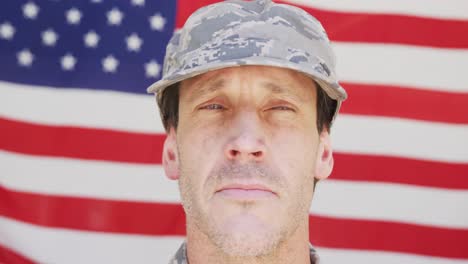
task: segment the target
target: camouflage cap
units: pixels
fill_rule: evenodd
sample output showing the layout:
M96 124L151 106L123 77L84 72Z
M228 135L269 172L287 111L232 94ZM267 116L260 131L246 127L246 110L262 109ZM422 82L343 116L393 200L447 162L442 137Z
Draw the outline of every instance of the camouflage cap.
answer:
M302 9L290 5L274 3L270 0L257 0L253 1L231 0L206 6L193 13L188 19L183 27L173 35L167 47L162 79L154 83L146 90L150 93L157 93L157 102L160 106L162 91L173 84L206 72L223 68L245 65L260 65L287 68L301 72L313 78L330 97L338 102L334 117L338 112L342 101L346 99L347 95L344 89L339 85L335 70L335 58L327 34L319 21Z

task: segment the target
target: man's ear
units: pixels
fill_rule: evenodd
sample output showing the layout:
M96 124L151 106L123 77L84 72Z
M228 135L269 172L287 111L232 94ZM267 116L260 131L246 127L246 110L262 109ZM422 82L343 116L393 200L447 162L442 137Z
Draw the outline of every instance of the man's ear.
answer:
M166 176L170 179L175 180L179 180L179 162L177 149L177 145L175 129L171 127L164 142L162 157L162 161Z
M321 132L319 142L315 172L315 178L319 180L326 179L331 173L333 169L334 162L330 136L328 131L325 130Z

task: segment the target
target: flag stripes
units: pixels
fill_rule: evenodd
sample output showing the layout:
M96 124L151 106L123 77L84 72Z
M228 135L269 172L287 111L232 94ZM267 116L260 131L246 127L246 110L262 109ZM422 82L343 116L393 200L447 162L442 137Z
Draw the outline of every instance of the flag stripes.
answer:
M314 214L339 218L344 218L374 220L381 220L394 222L433 226L443 228L447 228L468 229L468 216L462 212L468 211L468 205L464 202L468 200L468 190L448 190L440 188L433 188L391 183L382 183L347 181L336 181L331 179L328 181L321 182L317 187L317 193L321 192L321 196L316 196L313 202L311 212Z
M464 140L465 128L451 134L451 140L440 142L440 151L447 151L439 153L440 157L454 156L452 160L447 161L441 160L431 161L397 158L399 157L369 155L376 152L382 152L395 155L404 156L403 149L408 140L415 141L418 135L410 136L406 131L415 131L415 127L404 127L400 130L402 135L398 135L392 120L384 120L379 125L379 120L370 120L375 127L380 126L380 131L374 128L374 134L381 135L386 130L393 131L395 139L391 139L378 145L370 140L372 133L362 135L362 131L357 131L352 127L366 127L369 119L353 121L352 116L350 125L342 128L345 133L341 135L336 131L335 142L337 153L337 161L340 165L332 176L343 179L390 181L449 188L465 188L468 184L468 175L466 162L457 163L457 160L462 160L468 156L463 154L467 149ZM156 147L162 147L165 136L161 134L150 134L83 128L50 126L40 125L0 118L0 123L4 129L3 136L0 140L0 147L5 150L28 154L96 160L127 162L149 164L161 164L161 154ZM448 128L442 127L440 134L431 127L422 127L419 132L427 136L425 141L421 135L418 142L411 142L421 147L418 154L431 158L425 151L430 151L433 147L437 148L437 144L431 143L432 138L447 133ZM359 175L346 175L355 170L362 171ZM384 172L377 173L382 166L388 169ZM408 170L404 171L397 170L403 166ZM354 144L347 143L353 140L358 142ZM17 136L23 140L15 140ZM407 153L414 149L407 149ZM431 129L436 131L431 133ZM366 138L366 142L361 138Z
M468 7L468 3L463 0L447 0L443 1L435 0L414 0L410 1L402 0L383 0L379 1L367 0L317 0L312 3L307 0L285 0L287 3L299 5L303 7L309 6L325 10L332 10L341 12L360 13L364 12L371 14L399 14L411 16L421 17L436 18L452 20L468 20L468 14L464 10ZM381 29L385 30L386 28Z
M0 208L1 215L40 226L99 232L164 236L171 235L183 235L185 231L185 217L182 207L178 204L168 204L133 202L45 195L17 192L1 188L0 195L3 199L15 201L15 207L5 208L4 206ZM468 258L468 231L464 229L448 228L384 221L338 218L315 215L310 216L310 231L311 241L316 245L324 247L361 249L368 250L384 250L453 258ZM99 214L106 214L105 221L96 221L88 216L90 212L97 219L104 219ZM46 217L40 217L46 212ZM406 238L404 240L398 239L402 237Z
M468 48L468 41L463 33L468 31L468 22L463 20L443 19L390 14L372 14L359 12L339 12L307 7L303 5L302 8L316 17L322 24L326 28L329 38L336 41L351 42L384 43L389 43L411 45L420 45L444 48ZM385 31L381 30L385 27Z
M135 262L142 263L167 262L170 256L177 248L184 239L180 237L154 237L135 235L109 234L105 233L76 231L70 230L45 228L6 218L0 217L0 225L5 227L0 238L0 244L4 238L14 235L15 243L14 250L41 263L72 263L70 264L97 262L102 263L128 263ZM321 253L321 259L327 263L340 263L344 261L359 261L363 263L373 263L377 262L387 264L393 263L412 264L457 264L466 263L464 259L433 257L421 255L383 251L333 249L322 247L318 247ZM64 247L58 252L57 247ZM161 254L155 256L154 251ZM23 245L22 248L16 245Z
M315 16L326 29L330 39L336 41L353 42L388 43L453 48L468 48L468 40L464 36L468 29L468 16L458 11L450 10L449 16L456 12L462 17L457 19L443 19L435 17L450 4L431 1L442 8L438 10L425 10L429 16L422 17L388 13L393 9L398 8L407 11L420 12L422 5L431 8L435 4L421 3L416 8L411 9L406 1L387 2L371 3L371 1L360 1L356 3L351 1L316 1L312 4L305 0L284 0L279 2L295 4ZM195 2L179 1L180 12L176 21L176 27L181 28L190 14L198 8L207 4L219 2L215 0L204 0ZM467 2L457 1L456 6L464 6L468 8ZM366 12L365 7L375 12L372 13Z
M165 136L162 134L150 134L107 130L77 127L57 126L50 126L35 124L0 118L0 124L4 129L3 136L0 140L2 149L24 153L39 155L70 157L85 159L107 160L125 162L152 163L161 160L161 151Z
M420 255L398 253L386 251L355 250L350 250L316 247L320 253L320 259L325 263L374 263L391 264L395 263L404 264L465 264L467 263L464 259L447 258L443 258L431 256L431 257Z
M465 84L468 79L468 75L464 74L464 70L468 65L468 49L442 49L426 47L420 47L404 45L397 45L384 43L380 44L338 42L332 45L337 57L337 71L338 77L345 82L349 82L367 84L388 85L418 88L430 90L450 92L467 93L467 88ZM430 72L435 74L428 74Z
M12 219L0 216L0 226L2 226L0 240L0 244L8 244L11 250L24 257L34 260L34 263L68 263L73 264L94 263L167 263L173 253L184 239L180 236L174 237L137 235L95 232L57 228L51 228L35 225Z
M341 84L346 88L349 97L354 99L342 105L340 112L354 114L394 117L398 117L418 120L439 122L461 124L468 124L468 113L465 106L468 105L468 93L464 93L443 91L430 91L419 88L414 88L398 86L369 84L362 84L346 82ZM441 107L433 107L442 103ZM369 100L369 98L375 98L375 100Z
M71 197L124 201L172 203L181 203L176 183L167 180L163 175L163 170L161 166L138 165L134 164L125 167L121 164L112 162L76 161L72 159L54 158L39 158L32 156L6 153L0 156L4 161L0 164L11 173L0 176L4 183L3 187L12 190L28 193L33 193ZM311 212L323 215L347 218L394 221L450 228L467 228L468 218L463 213L468 208L464 201L468 199L468 190L460 189L456 190L437 187L423 187L405 184L397 184L393 182L364 182L340 180L333 176L330 180L321 182L316 189L323 195L315 198ZM110 180L117 188L109 188ZM61 173L61 178L51 173ZM36 171L42 172L38 175Z
M378 154L386 156L397 156L418 159L457 163L468 163L468 143L465 139L468 132L468 125L458 125L407 120L391 118L349 115L343 115L337 118L333 133L335 150L340 152L370 155ZM4 128L4 137L0 139L0 144L5 150L16 151L24 153L82 158L87 159L112 160L116 161L148 163L161 160L161 153L152 147L162 147L164 136L160 134L152 134L62 126L49 126L11 120L0 117L0 123ZM392 132L392 136L382 141L382 135ZM444 140L433 141L433 139L445 135ZM13 140L17 137L22 137L21 141ZM431 151L436 148L440 151ZM31 133L36 137L30 137Z
M15 251L3 246L0 243L0 263L7 263L26 264L31 264L35 263L32 260L28 259L21 255L16 252Z
M3 186L14 190L59 195L109 199L118 200L127 200L169 202L176 202L180 201L176 182L168 181L164 176L164 171L160 165L144 164L132 164L63 158L40 157L8 152L0 152L0 166L9 172L0 175ZM335 161L344 165L331 176L331 180L339 181L343 180L347 183L359 183L365 181L363 186L372 186L367 183L398 183L416 187L426 187L439 188L443 190L468 190L466 166L423 162L399 159L395 162L391 159L376 157L338 154ZM350 169L358 169L361 173L355 177L349 173ZM320 183L320 190L327 190L327 181ZM452 206L460 207L464 204L448 203ZM368 214L372 214L373 206L362 210L369 210ZM443 211L447 213L452 212L456 216L463 211L458 210L456 214L452 211ZM383 173L378 173L382 167L387 169ZM401 170L407 166L414 169L408 170ZM393 217L406 217L404 213ZM113 182L112 188L108 188L109 182ZM367 192L363 195L372 194L372 192ZM426 202L419 204L425 207ZM448 174L445 177L445 167ZM433 210L433 215L439 212ZM328 210L335 210L331 206ZM400 188L395 188L397 193ZM450 217L445 215L440 217ZM389 199L393 198L390 194Z

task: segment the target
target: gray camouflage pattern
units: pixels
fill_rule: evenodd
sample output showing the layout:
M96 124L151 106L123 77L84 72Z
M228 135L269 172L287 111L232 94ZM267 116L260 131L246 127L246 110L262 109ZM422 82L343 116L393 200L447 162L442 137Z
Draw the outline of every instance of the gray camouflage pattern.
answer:
M169 264L187 264L189 263L187 258L186 249L186 243L184 242L180 247L174 256L169 262ZM309 245L310 252L310 256L311 264L319 264L319 258L316 252L312 245Z
M159 104L161 91L173 84L188 78L216 69L244 65L262 65L289 68L306 74L313 78L325 91L332 98L338 101L337 113L342 101L346 99L347 95L344 89L339 85L335 68L335 56L326 33L320 22L315 18L302 9L287 4L277 4L269 0L244 1L240 0L229 0L200 8L189 17L182 29L174 33L167 47L164 63L162 79L151 85L148 89L148 93L156 93Z
M169 261L169 264L188 264L188 261L186 251L186 243L184 242L177 251L173 258Z

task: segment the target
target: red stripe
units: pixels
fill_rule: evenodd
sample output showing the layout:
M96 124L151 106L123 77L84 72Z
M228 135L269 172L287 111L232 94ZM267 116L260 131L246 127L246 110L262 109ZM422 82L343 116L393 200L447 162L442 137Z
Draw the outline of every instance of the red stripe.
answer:
M391 43L417 45L450 48L468 48L468 38L465 36L468 31L468 21L460 20L440 19L388 14L380 14L337 12L304 6L299 6L316 17L324 26L331 40L336 41L380 43ZM179 7L176 25L178 28L182 27L186 20L192 12L202 6L221 1L211 0L192 1L190 0L178 0ZM286 1L278 1L280 2L287 3Z
M382 221L375 221L344 219L333 218L321 216L311 216L310 221L310 235L312 243L319 246L334 248L366 250L367 249L374 250L391 251L443 257L468 259L468 230L438 228L426 226Z
M85 159L124 162L147 163L161 163L161 151L165 136L156 134L135 133L100 129L82 128L66 126L48 126L22 122L5 119L0 117L1 136L0 139L0 149L35 155L40 155L66 157Z
M3 246L0 243L0 263L11 264L32 264L36 262L34 262L8 248Z
M385 182L407 184L431 187L468 190L468 164L461 164L425 161L412 159L392 157L351 154L339 153L334 153L335 165L331 177L333 179L356 181Z
M41 226L73 229L102 232L159 235L185 235L185 218L183 210L181 206L176 204L169 204L142 202L116 201L100 199L80 198L73 197L53 196L22 192L11 191L0 185L0 215Z
M0 139L0 149L27 154L76 158L83 159L125 162L161 164L161 152L165 135L155 135L84 128L48 126L27 123L0 118L0 127L2 127L2 135ZM332 177L336 179L400 183L434 187L458 189L468 189L468 164L459 164L417 160L402 158L335 153L336 163Z
M353 114L381 116L398 117L429 121L464 124L468 124L468 93L462 93L434 91L404 87L377 85L369 85L350 83L342 83L349 95L350 100L346 101L341 108L341 112Z
M181 205L171 204L147 203L50 196L11 191L0 187L0 215L42 226L76 229L90 231L132 234L157 235L185 235L185 217ZM393 251L456 258L468 258L468 230L439 228L426 226L374 221L339 219L317 216L311 216L311 240L315 245L325 247Z
M315 8L302 7L308 12L314 15L324 26L331 40L335 41L356 42L381 43L390 43L428 46L444 48L468 48L468 38L465 36L468 31L468 21L417 17L400 15L386 14L351 13L327 11Z
M176 27L177 28L182 28L184 24L188 17L195 11L199 8L213 3L219 2L222 0L199 0L195 1L191 0L177 0L177 5Z

